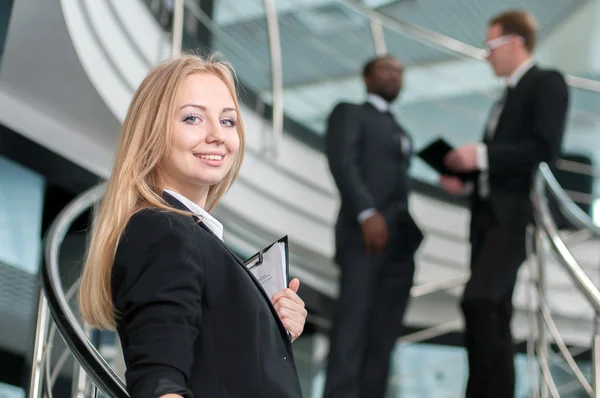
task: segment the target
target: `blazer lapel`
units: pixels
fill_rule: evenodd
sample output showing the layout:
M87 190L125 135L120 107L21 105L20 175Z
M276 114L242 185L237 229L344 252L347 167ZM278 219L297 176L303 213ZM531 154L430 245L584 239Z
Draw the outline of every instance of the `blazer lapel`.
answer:
M217 241L221 244L224 248L234 259L249 277L267 303L288 348L288 350L291 350L291 342L287 331L282 323L280 318L271 301L271 297L268 297L262 286L238 256L229 249L220 238L213 233L202 221L199 217L193 215L193 219L198 223L196 224L207 232ZM163 199L171 206L179 210L186 211L190 210L178 200L166 192L163 195Z
M412 142L411 138L401 124L396 119L390 111L382 112L369 102L363 103L363 108L372 115L368 119L368 125L378 131L382 131L386 135L390 135L383 138L390 142L390 145L386 145L386 149L403 158L409 158L412 152Z
M517 84L517 85L509 89L507 97L498 119L494 133L490 141L493 141L498 135L502 136L504 131L503 127L506 122L510 118L514 117L514 110L519 108L520 105L518 105L523 97L523 93L527 90L527 86L531 83L533 77L540 69L534 64L520 79Z

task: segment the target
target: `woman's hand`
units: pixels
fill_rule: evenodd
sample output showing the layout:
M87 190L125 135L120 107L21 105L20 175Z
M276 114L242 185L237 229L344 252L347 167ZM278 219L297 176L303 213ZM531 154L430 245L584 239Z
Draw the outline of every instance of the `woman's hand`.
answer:
M290 333L292 342L300 336L304 327L307 314L304 303L297 294L301 282L296 278L289 283L289 288L276 292L272 298L272 302L286 330Z

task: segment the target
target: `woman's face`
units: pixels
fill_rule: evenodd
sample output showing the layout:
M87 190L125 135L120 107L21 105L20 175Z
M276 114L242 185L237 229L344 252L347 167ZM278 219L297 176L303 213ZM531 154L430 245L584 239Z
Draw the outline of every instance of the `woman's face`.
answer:
M164 188L172 189L204 207L210 186L219 183L229 172L240 146L240 141L236 126L238 116L233 99L225 83L215 75L204 73L189 75L182 83L179 97L176 102L176 110L173 122L173 133L171 147L163 168L163 176Z

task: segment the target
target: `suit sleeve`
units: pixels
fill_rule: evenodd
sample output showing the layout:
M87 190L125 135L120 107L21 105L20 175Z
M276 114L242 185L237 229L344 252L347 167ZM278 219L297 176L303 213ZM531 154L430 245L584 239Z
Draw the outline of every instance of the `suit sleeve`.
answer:
M194 357L194 343L199 333L197 327L201 314L201 303L203 274L199 256L187 227L165 213L155 213L139 217L135 216L119 246L120 258L124 260L125 278L120 290L122 307L121 319L128 342L124 355L127 367L126 380L131 398L154 398L170 393L191 397L187 382Z
M359 169L360 137L361 133L359 116L356 109L351 105L342 103L336 106L329 117L325 141L326 152L331 172L342 197L342 201L349 204L356 217L364 210L375 208L375 203L364 181Z
M518 173L532 172L540 162L554 162L560 154L560 148L565 125L568 105L568 89L563 77L557 72L547 72L544 76L540 76L534 84L535 96L533 108L533 130L527 140L513 143L490 143L487 148L490 175L507 175Z

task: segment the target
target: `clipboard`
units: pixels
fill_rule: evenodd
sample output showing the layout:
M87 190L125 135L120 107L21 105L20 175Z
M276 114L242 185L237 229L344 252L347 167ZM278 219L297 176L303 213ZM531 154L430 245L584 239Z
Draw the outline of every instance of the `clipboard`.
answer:
M244 261L244 264L255 277L261 285L270 298L278 291L287 288L289 284L289 251L288 236L286 235L267 246Z

